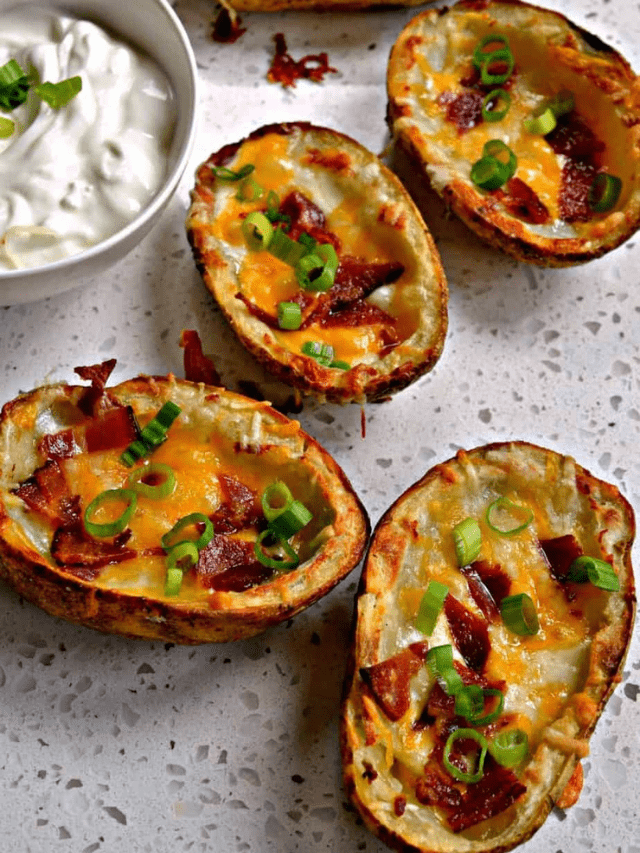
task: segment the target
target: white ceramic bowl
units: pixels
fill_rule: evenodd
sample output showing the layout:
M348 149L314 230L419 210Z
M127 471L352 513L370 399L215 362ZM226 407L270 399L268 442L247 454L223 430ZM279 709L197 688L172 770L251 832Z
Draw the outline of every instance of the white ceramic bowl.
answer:
M174 90L177 113L175 128L169 154L169 161L163 182L149 204L126 226L108 238L79 254L35 268L6 271L0 269L0 306L31 302L53 296L85 283L121 259L135 247L151 229L172 197L188 162L195 138L197 95L197 72L194 54L187 35L180 21L166 0L54 0L51 5L77 17L89 20L105 27L133 46L140 48L159 64L166 74ZM0 0L0 18L5 10L23 5L49 5L38 0Z

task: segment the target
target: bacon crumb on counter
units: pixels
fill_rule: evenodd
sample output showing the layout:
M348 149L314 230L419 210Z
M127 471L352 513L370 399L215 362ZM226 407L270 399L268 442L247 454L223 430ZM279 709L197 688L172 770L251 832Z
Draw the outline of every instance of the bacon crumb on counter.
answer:
M284 88L295 87L298 79L308 79L314 82L322 82L326 73L338 73L336 69L328 65L328 56L326 52L307 55L296 61L288 52L286 41L283 33L278 33L274 36L275 46L275 52L267 76L267 80L272 83L280 83Z
M222 6L213 24L212 35L213 42L222 43L226 43L230 44L234 43L246 32L246 28L241 26L242 20L234 11Z

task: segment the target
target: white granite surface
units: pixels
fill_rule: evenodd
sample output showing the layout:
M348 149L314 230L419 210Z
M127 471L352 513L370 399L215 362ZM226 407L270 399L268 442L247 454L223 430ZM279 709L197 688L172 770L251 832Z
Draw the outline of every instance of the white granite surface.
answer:
M341 786L337 736L338 706L357 570L330 595L294 620L248 642L184 648L113 638L59 621L23 602L3 584L0 589L0 847L3 853L249 853L385 852L347 806ZM433 202L429 217L450 283L450 328L443 357L432 373L384 405L366 407L366 438L361 438L360 407L304 406L301 423L339 459L375 522L390 503L433 464L449 457L459 448L517 437L570 453L592 473L617 485L640 513L640 238L635 238L605 258L573 270L547 271L519 264L485 247ZM225 381L234 388L239 378L254 378L276 399L283 389L265 380L231 336L193 266L182 225L194 168L212 151L270 120L310 119L347 132L378 153L387 145L384 78L389 45L415 10L343 14L244 15L247 32L235 45L217 45L209 38L214 6L204 0L178 0L175 6L196 48L202 79L200 129L191 167L174 201L142 245L108 274L47 302L0 309L0 403L48 379L74 380L73 367L117 356L116 381L143 371L181 373L180 329L198 328ZM585 767L585 788L577 805L565 813L556 810L521 853L640 853L640 643L635 637L622 681L599 723ZM636 0L542 0L621 50L640 72L640 6ZM265 81L276 32L284 32L293 56L325 50L337 72L320 85L304 82L288 92Z

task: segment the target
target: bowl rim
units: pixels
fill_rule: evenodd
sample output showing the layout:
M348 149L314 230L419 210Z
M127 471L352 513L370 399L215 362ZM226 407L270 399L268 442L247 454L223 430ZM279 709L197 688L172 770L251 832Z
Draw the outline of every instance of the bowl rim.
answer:
M187 167L195 142L197 127L197 109L199 86L199 79L195 55L187 33L180 19L167 0L152 0L161 9L169 20L185 52L189 74L192 102L187 104L179 104L179 110L183 110L191 117L188 123L188 131L177 153L177 159L155 195L143 209L128 223L113 234L81 252L44 264L12 270L0 270L0 305L2 298L1 286L5 283L21 281L27 284L29 280L45 276L53 276L57 273L91 261L95 257L109 254L113 247L122 243L126 245L136 232L146 227L165 206L173 194ZM155 60L169 78L166 68L154 56ZM128 36L115 28L116 34L124 38ZM176 128L179 121L179 112L176 119ZM64 0L60 5L64 9Z

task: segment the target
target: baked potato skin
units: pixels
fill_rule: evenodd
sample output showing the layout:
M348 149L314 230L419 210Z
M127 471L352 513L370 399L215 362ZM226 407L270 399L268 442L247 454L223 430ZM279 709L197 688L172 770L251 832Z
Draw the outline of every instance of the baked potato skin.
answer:
M345 677L341 711L340 742L345 792L370 830L394 850L412 853L504 853L529 839L538 830L555 804L565 808L576 801L581 787L580 760L589 752L587 743L606 704L620 678L635 621L636 601L631 552L636 529L632 507L613 485L598 480L571 459L528 443L507 441L457 453L456 457L431 469L387 510L376 526L368 550L357 595L351 647ZM444 497L448 489L463 481L481 491L490 480L481 474L483 466L496 467L508 478L511 465L520 477L548 475L554 501L578 499L576 514L587 513L589 534L604 540L622 587L606 604L607 611L592 637L583 686L568 701L561 720L555 720L545 733L525 773L529 791L503 813L458 834L447 828L442 817L436 830L427 825L423 836L418 817L405 827L401 814L394 811L393 796L404 796L415 808L429 810L398 785L391 786L394 761L402 760L395 751L398 738L382 710L364 696L362 669L386 659L395 650L390 634L402 635L400 646L414 638L399 614L391 612L390 591L408 583L407 563L419 563L419 552L411 546L418 542L420 529L432 524L427 512L420 514L426 495ZM386 758L382 762L372 759L377 743L386 744ZM376 794L370 790L374 783L380 785ZM415 763L425 760L419 754Z
M305 122L291 122L264 126L255 130L246 139L227 145L210 156L198 169L186 226L196 265L207 288L216 300L230 325L247 350L270 372L283 382L323 401L339 403L384 401L432 369L442 354L448 323L448 288L437 248L416 206L397 177L359 143L342 133ZM373 196L372 207L363 221L386 225L401 242L413 268L406 290L412 290L410 310L417 315L417 328L386 355L378 357L372 354L347 370L330 369L275 339L273 331L251 312L239 296L241 289L234 258L230 259L228 248L214 233L219 188L210 167L230 166L243 148L273 134L287 138L287 156L299 166L307 157L310 164L305 171L313 191L313 168L319 171L319 181L327 181L336 188L336 195L348 199L350 181L356 182L360 174L366 174L374 187L367 200ZM358 182L359 193L364 192L363 184Z
M310 10L327 12L338 11L352 11L404 7L422 5L424 0L380 0L229 0L225 0L224 5L237 12L258 12L265 13L270 12Z
M76 404L87 387L59 384L36 389L6 404L0 414L0 575L19 595L53 615L100 631L129 637L188 644L233 641L253 636L297 614L329 592L360 560L369 534L368 517L341 468L316 441L301 430L298 424L268 406L222 389L168 377L142 376L107 389L110 395L121 404L132 406L137 416L155 412L166 400L179 400L184 412L201 426L209 418L215 422L208 428L224 430L239 445L246 445L249 453L269 452L270 442L291 454L292 465L303 465L309 477L314 479L334 514L334 535L314 555L291 572L275 575L271 580L242 592L213 591L207 599L166 598L161 588L157 594L106 587L79 577L59 566L22 533L8 507L12 490L43 462L36 448L36 426L55 412L70 411L72 420L77 415Z
M420 13L402 32L391 52L386 81L389 95L387 119L396 143L418 174L422 175L460 219L486 242L524 262L551 267L573 266L599 257L625 242L640 226L640 183L637 176L640 159L640 82L624 56L559 13L516 0L462 0L454 6ZM611 172L624 163L624 186L620 203L609 214L596 216L588 223L569 229L554 216L549 228L533 227L504 208L494 194L478 189L469 178L470 163L456 153L454 146L434 141L434 134L446 121L427 121L414 90L429 81L429 97L435 101L442 92L438 90L437 74L429 69L424 56L428 49L450 39L452 44L470 21L474 32L499 32L508 36L519 30L529 34L532 54L535 50L549 70L549 81L554 81L554 68L559 68L557 87L582 90L574 81L585 80L585 87L577 107L582 110L590 99L597 105L587 123L597 125L598 134L607 133L603 141L611 151ZM528 79L534 79L533 72L518 76L518 58L516 54L516 80L511 91L513 104L525 98L534 103L536 95ZM509 113L504 121L493 122L489 135L513 141L513 149L517 155L520 132L508 123ZM554 234L553 224L564 226ZM473 159L481 155L481 143Z

